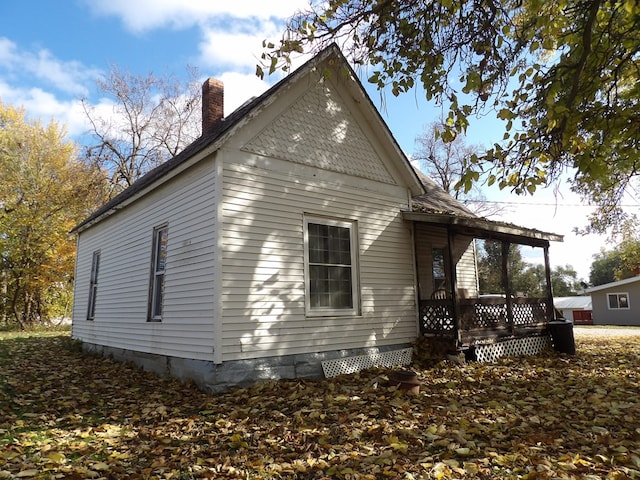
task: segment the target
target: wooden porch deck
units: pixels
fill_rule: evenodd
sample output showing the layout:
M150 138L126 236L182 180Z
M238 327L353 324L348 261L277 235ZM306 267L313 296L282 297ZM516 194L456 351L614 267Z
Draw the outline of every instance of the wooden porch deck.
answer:
M420 324L421 334L450 338L463 345L493 343L504 338L522 338L543 333L548 329L548 323L553 320L553 311L545 298L528 298L520 297L508 299L493 296L476 298L459 299L455 302L451 299L433 299L420 301Z

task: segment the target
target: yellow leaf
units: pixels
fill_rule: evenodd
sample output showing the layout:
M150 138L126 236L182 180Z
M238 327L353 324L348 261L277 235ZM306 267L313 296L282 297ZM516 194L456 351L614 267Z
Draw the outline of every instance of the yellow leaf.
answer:
M470 462L464 462L463 465L464 469L468 474L473 475L477 474L478 473L480 469L478 465L474 463Z
M390 444L390 446L393 450L402 452L406 452L408 448L408 444L407 444L403 442L395 442Z
M24 470L16 474L16 478L27 478L36 476L38 474L38 470L36 469L30 469L28 470Z
M97 463L92 465L92 467L94 470L101 471L105 471L109 470L109 465L104 462L99 462Z
M67 460L64 454L57 452L53 452L49 454L48 454L46 458L50 461L54 463L63 463Z

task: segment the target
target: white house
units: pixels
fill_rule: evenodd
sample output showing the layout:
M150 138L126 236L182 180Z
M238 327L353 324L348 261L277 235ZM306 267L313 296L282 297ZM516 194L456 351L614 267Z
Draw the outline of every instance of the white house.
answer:
M173 159L155 169L75 227L77 250L72 337L81 340L87 349L134 362L159 373L192 379L204 389L215 391L260 380L322 375L321 363L344 358L378 358L381 362L404 363L410 345L423 329L424 310L418 305L438 287L451 292L450 303L459 291L478 296L472 235L486 233L505 241L524 240L545 248L558 236L478 219L429 180L420 181L338 48L333 45L264 93L223 119L223 85L211 79L203 87L203 135ZM442 320L450 333L451 318Z
M554 305L557 310L559 310L564 318L571 321L577 325L587 325L592 324L592 302L590 296L571 296L567 297L554 297Z

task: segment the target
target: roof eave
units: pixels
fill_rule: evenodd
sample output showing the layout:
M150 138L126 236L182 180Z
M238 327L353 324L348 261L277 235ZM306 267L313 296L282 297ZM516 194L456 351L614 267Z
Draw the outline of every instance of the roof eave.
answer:
M625 279L609 283L588 288L584 290L585 293L589 293L604 290L621 286L633 283L640 281L640 276L636 276Z
M524 244L535 246L543 246L552 241L563 242L563 236L556 234L518 226L516 225L492 221L484 218L434 213L410 212L404 211L402 214L405 220L439 225L456 227L461 230L468 230L470 234L476 233L483 233L490 237L492 233L504 237L510 237Z

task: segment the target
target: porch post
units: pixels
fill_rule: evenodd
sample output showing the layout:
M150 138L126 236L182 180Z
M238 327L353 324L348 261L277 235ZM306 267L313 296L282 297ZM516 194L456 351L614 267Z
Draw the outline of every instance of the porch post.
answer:
M509 279L508 256L510 248L510 243L506 241L502 241L502 277L503 287L505 294L507 320L507 324L511 333L513 333L514 328L513 315L513 307L512 298Z
M453 314L455 331L454 333L456 340L456 348L460 341L460 324L459 311L457 299L457 277L456 266L453 255L454 238L455 234L450 228L447 228L448 240L448 259L451 282L451 284L452 316Z
M555 313L553 305L553 294L551 280L551 270L549 256L549 245L548 241L543 248L544 252L545 267L546 287L547 299L546 297L547 305L547 321L551 321L555 319Z

